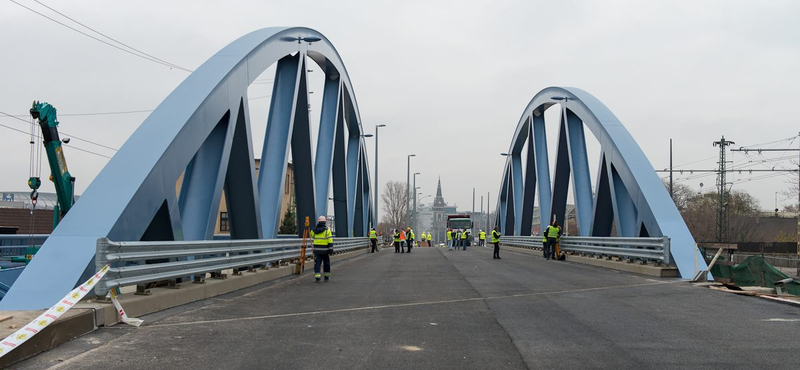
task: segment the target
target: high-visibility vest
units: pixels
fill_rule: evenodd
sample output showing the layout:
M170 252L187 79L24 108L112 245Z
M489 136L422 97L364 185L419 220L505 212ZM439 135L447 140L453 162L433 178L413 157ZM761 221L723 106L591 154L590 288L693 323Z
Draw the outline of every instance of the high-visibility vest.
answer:
M497 230L492 230L492 243L498 243L501 235L500 234Z
M547 243L547 236L545 235L543 235L543 243Z
M409 231L410 235L409 241L410 240L412 241L415 240L415 235L413 231Z
M402 241L406 240L406 235L405 231L402 231L401 229L400 236L400 240Z
M446 239L448 240L452 240L452 231L449 231L449 229L446 233Z
M485 240L486 233L483 231L482 230L479 234L479 239L481 240Z
M319 233L315 233L314 230L310 230L310 235L313 241L313 247L315 252L330 251L333 245L333 235L329 228L326 227L324 231Z
M548 238L558 238L558 235L560 231L560 227L558 227L548 226L546 233Z
M401 240L401 234L400 232L396 232L394 235L394 241L396 242L400 242Z
M370 239L376 240L377 238L377 232L374 230L370 230L370 231L369 235Z
M427 236L427 240L430 241L432 240L432 236L431 233L428 233Z
M461 235L461 239L464 240L468 239L467 238L467 232L463 232Z

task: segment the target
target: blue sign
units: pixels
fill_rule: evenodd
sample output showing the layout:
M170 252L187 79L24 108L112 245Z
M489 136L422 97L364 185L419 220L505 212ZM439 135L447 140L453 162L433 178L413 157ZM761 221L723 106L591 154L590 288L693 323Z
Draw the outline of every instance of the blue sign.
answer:
M3 193L2 200L6 202L14 202L14 195L16 194L10 193Z

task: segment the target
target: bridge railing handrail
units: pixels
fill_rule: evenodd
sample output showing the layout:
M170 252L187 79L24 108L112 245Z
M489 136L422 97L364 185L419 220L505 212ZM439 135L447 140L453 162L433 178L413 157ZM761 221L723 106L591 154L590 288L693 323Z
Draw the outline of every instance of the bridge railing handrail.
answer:
M110 263L110 268L103 279L97 283L95 290L96 295L103 296L112 288L142 284L238 268L264 265L269 263L300 258L302 239L229 240L221 241L169 241L147 242L113 242L103 237L97 240L96 261L97 270ZM369 239L365 237L334 238L333 253L340 253L369 247ZM311 241L307 241L307 256L312 255Z
M565 236L560 238L559 245L560 250L569 252L589 254L597 256L613 256L623 258L630 258L657 261L666 264L670 264L670 240L668 236L660 237L595 237ZM501 244L539 249L543 247L542 236L503 236L500 240Z

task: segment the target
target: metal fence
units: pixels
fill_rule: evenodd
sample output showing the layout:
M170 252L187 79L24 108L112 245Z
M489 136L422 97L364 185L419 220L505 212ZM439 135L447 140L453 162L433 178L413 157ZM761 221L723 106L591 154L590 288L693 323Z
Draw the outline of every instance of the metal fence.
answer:
M633 259L658 262L665 264L670 264L670 237L652 238L589 237L566 236L559 239L559 250L578 254L605 257L617 257L623 259ZM503 236L500 240L501 245L533 249L543 249L542 236L532 236L528 237L518 236Z
M49 234L0 234L0 257L7 257L24 256L30 254L34 254L47 238Z
M258 268L275 262L300 259L302 239L237 240L219 241L135 242L115 242L102 238L97 240L96 266L98 270L107 264L112 265L105 277L96 285L95 294L103 297L111 288L143 284L198 275L204 278L206 273L219 272L223 270L245 268ZM369 247L369 238L335 238L333 255ZM313 255L310 245L307 249L307 256Z

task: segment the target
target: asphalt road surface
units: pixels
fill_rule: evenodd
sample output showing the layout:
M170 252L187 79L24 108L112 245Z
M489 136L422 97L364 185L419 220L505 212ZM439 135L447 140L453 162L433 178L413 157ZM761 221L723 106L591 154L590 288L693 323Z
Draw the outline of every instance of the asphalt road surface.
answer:
M138 329L120 325L104 328L10 367L14 369L325 369L660 369L664 368L707 369L796 368L800 344L800 308L706 289L675 279L657 279L568 262L543 260L537 253L501 249L501 260L493 260L491 249L475 247L465 251L449 251L439 248L415 248L411 254L396 254L387 249L334 264L331 282L315 283L311 274L272 283L143 317L147 323Z

